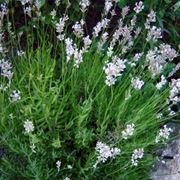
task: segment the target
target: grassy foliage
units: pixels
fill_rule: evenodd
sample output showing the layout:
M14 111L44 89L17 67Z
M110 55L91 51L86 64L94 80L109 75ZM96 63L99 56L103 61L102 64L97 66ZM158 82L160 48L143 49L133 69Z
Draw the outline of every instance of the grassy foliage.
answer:
M22 44L17 40L18 36L11 37L5 46L10 48L8 55L13 65L14 76L10 88L6 91L0 92L0 137L0 147L5 149L5 154L0 160L0 179L64 179L68 177L72 179L125 179L129 180L138 179L149 179L149 171L152 167L155 157L154 151L159 145L155 144L155 140L160 128L173 117L167 114L169 106L166 101L169 96L170 87L167 85L159 91L155 86L160 76L153 79L146 65L144 67L145 56L139 61L136 67L127 66L122 76L118 78L114 86L108 87L104 82L106 77L103 68L109 58L107 55L107 49L101 51L97 47L98 40L94 39L90 49L83 56L83 61L78 69L74 67L73 57L67 64L66 57L65 43L56 40L54 25L50 22L47 26L48 16L46 20L40 19L30 22L26 21L26 36L24 49L26 54L17 57L16 51ZM95 148L97 141L105 142L112 147L117 147L121 149L121 154L114 159L110 159L106 162L98 165L96 169L93 168L97 158ZM141 37L135 41L135 47L127 54L122 57L131 59L137 50L145 51L155 44L148 44L144 42L145 32ZM131 159L133 151L138 148L143 148L145 152L137 167L131 165ZM122 131L126 128L126 124L135 124L135 131L132 137L126 140L122 138ZM132 87L131 81L134 76L141 77L145 84L139 92ZM28 134L24 132L23 124L27 118L34 123L35 130ZM9 97L13 90L19 90L21 93L21 99L16 102L10 102ZM163 75L168 74L174 66L170 62ZM174 37L169 38L174 44L177 31L173 25ZM74 37L70 30L66 28L66 36ZM56 163L59 159L61 162L61 167L58 173ZM122 47L118 47L115 52L115 55L119 55ZM156 117L159 112L164 114L161 120ZM77 45L81 47L81 41L74 38ZM33 152L31 146L35 144L35 152ZM157 14L164 16L160 10ZM5 80L1 78L1 84ZM159 24L163 24L160 19ZM67 166L72 165L72 169Z

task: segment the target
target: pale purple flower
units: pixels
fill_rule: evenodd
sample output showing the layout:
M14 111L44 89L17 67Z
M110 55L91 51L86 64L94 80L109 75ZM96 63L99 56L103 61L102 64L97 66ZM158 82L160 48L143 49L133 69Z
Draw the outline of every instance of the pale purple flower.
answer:
M135 124L134 126L133 122L132 124L129 124L127 125L125 130L123 131L122 132L122 138L124 139L128 139L129 137L133 135L134 131Z
M156 84L156 88L159 90L163 88L162 87L167 83L167 81L164 75L161 75L161 81L160 82Z
M93 167L96 168L97 164L101 163L105 163L109 158L113 158L113 159L118 155L120 155L121 150L118 148L117 147L113 148L112 148L106 144L98 141L95 148L97 155L97 160Z
M140 1L136 3L134 9L134 10L137 14L141 12L144 8L143 2L141 1Z
M16 102L20 100L21 99L20 92L19 90L14 90L11 94L9 98L10 102Z
M133 88L137 90L139 90L143 87L144 83L145 82L139 79L141 78L136 77L134 78L132 78L131 83Z
M161 128L157 136L156 137L155 142L158 143L161 141L168 140L171 132L172 132L172 129L171 128L167 128L167 125L164 125L163 128Z
M32 121L27 120L24 122L24 126L23 124L25 131L25 133L30 133L34 131L34 126Z
M140 149L135 149L133 153L131 158L131 162L133 166L137 166L139 162L139 159L142 159L144 155L144 149L142 148L138 148Z
M87 11L88 6L89 8L90 2L89 0L81 0L80 3L81 10L84 14L85 11Z

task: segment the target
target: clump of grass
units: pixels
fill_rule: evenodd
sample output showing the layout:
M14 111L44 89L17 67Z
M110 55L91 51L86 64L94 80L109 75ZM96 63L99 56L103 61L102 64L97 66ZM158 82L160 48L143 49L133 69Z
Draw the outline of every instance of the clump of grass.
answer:
M152 28L150 23L155 23L155 20L147 20L145 25L150 27L138 34L138 28L134 24L143 8L143 3L138 3L135 7L132 22L126 26L123 22L129 8L123 9L122 17L118 27L120 35L107 35L108 18L104 18L110 13L107 6L101 21L96 27L92 36L85 36L84 32L85 24L79 22L80 26L69 29L72 24L64 14L60 20L55 15L51 20L51 30L43 24L44 18L40 17L27 26L31 28L35 25L38 33L30 31L31 35L27 36L26 46L24 52L16 51L11 54L3 50L0 65L2 89L0 93L0 114L1 118L0 125L1 138L0 147L5 148L5 155L1 158L0 169L3 179L69 179L97 179L101 178L108 179L149 179L148 171L152 166L155 159L154 149L169 138L171 128L163 125L177 115L168 109L178 101L179 85L179 78L168 84L166 78L175 65L171 61L179 55L172 47L159 41L161 34L158 28ZM11 44L2 43L4 48L20 47L18 42L10 40ZM90 41L89 45L83 43L85 37ZM82 9L84 17L87 7ZM10 68L10 60L14 68ZM14 72L12 76L8 76L10 72ZM8 36L17 40L15 36ZM7 60L8 55L12 58ZM150 15L155 16L152 11ZM97 32L100 27L101 31ZM163 51L166 47L167 51Z

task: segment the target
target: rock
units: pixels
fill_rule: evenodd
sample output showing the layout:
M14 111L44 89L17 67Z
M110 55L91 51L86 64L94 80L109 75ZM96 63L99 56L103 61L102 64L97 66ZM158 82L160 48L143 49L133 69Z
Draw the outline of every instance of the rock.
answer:
M151 176L153 180L180 180L180 139L176 139L167 145L162 151L161 155L158 159L151 173Z

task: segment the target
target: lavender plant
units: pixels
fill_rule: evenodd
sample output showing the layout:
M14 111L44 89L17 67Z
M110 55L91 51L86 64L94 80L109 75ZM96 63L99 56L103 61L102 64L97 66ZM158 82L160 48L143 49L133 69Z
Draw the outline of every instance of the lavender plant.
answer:
M114 29L110 29L111 22L116 15L117 0L105 0L104 8L100 21L92 28L92 33L88 34L86 16L88 9L91 5L90 0L81 0L78 5L82 16L74 22L70 22L69 13L70 3L63 13L58 11L61 1L55 0L54 8L51 12L43 14L42 1L20 0L24 15L24 21L28 30L16 29L14 20L10 24L10 4L1 4L0 11L0 101L0 133L1 137L0 146L5 152L0 162L1 179L97 179L101 178L108 179L149 179L148 172L156 158L155 149L167 142L173 129L166 124L180 114L170 108L180 102L180 79L173 79L169 81L168 77L178 69L172 61L178 58L179 52L169 44L163 42L163 29L157 26L155 10L147 8L142 1L135 3L133 8L128 6L121 9L121 14ZM149 11L144 22L141 17L145 8ZM21 36L26 35L24 47L21 43ZM137 21L142 21L141 27Z

